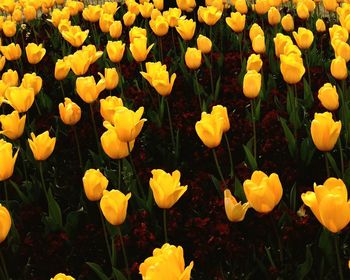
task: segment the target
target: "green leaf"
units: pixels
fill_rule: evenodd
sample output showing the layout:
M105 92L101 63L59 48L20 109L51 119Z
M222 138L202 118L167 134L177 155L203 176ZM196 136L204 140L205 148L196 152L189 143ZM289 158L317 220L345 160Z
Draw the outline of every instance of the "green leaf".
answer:
M300 155L301 159L307 167L309 165L315 152L315 148L313 142L309 139L311 138L304 138L301 144L300 153Z
M10 179L10 183L15 190L19 196L22 202L26 204L29 203L29 198L21 191L16 183L11 180Z
M286 139L287 139L288 149L291 156L294 157L296 156L296 152L297 148L296 144L296 140L294 136L289 128L286 123L286 120L282 118L279 118L279 120L282 126Z
M245 195L242 184L241 183L237 177L235 177L234 187L235 185L234 192L234 196L239 199L242 203L245 203L247 201Z
M219 96L220 90L221 81L221 77L220 75L216 82L214 96L214 100L217 100Z
M62 216L60 207L56 200L54 198L51 189L49 189L48 194L47 201L48 199L48 204L49 216L55 224L62 228L63 224L62 220Z
M92 262L86 262L86 263L96 274L100 280L109 280L109 277L107 276L106 275L103 271L100 265L97 264Z
M323 228L319 238L318 245L318 246L321 250L323 255L324 255L328 262L330 262L334 264L335 262L334 258L333 258L335 250L333 244L334 239L331 232L330 232L325 228Z
M243 145L244 150L248 164L252 170L253 171L258 169L258 166L256 160L253 155L250 149L245 145Z
M221 182L213 175L211 175L211 179L219 195L222 196L223 194L221 190Z
M313 106L314 102L313 94L310 86L305 78L303 79L304 87L304 104L307 109L311 108Z
M294 183L292 188L291 188L289 197L290 207L294 213L296 210L296 183Z
M326 156L333 170L336 174L338 178L342 178L340 170L338 168L335 160L331 154L332 153L326 152Z
M127 279L120 270L117 269L113 267L113 274L116 276L117 280L127 280Z
M311 245L307 245L306 248L305 256L305 260L303 264L298 265L297 270L297 279L299 280L303 280L307 275L310 271L312 267L313 262L313 258L311 250Z

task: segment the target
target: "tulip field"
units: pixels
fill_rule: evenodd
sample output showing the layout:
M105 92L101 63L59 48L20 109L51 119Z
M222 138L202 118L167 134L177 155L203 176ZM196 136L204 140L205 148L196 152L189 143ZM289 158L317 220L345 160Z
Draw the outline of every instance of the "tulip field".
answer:
M74 0L0 0L0 280L130 280L134 279L155 280L312 279L350 279L350 201L347 194L350 184L350 86L348 77L350 14L350 0L173 0L78 1Z

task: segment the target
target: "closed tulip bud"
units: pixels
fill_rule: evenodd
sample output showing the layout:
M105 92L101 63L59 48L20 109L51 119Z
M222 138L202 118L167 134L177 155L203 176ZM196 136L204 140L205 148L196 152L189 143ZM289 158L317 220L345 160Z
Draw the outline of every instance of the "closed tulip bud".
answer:
M284 54L285 48L285 46L289 44L293 44L292 39L288 36L281 33L277 33L276 37L272 40L274 40L275 50L275 55L278 57L280 57L281 54Z
M297 12L297 14L299 18L304 20L308 19L309 15L310 15L309 12L308 7L302 2L298 2L296 10Z
M76 83L76 90L78 94L84 102L89 103L93 103L97 99L99 95L105 88L105 80L103 76L101 74L101 79L99 80L97 84L93 76L83 77L81 77L77 78Z
M138 38L133 39L135 40L130 44L130 50L132 55L136 62L142 62L145 60L146 60L148 54L152 48L154 44L151 44L147 49L147 37L142 37Z
M5 66L6 60L5 56L1 56L0 54L0 71L2 71L4 67Z
M103 51L98 51L96 50L96 46L92 44L90 44L86 46L82 46L82 51L86 53L87 53L91 60L91 64L95 63L103 54Z
M159 208L168 209L172 207L187 190L187 186L180 186L180 181L181 173L176 169L172 174L168 173L161 169L152 169L152 175L153 177L149 179L149 184L152 190L155 201Z
M347 63L350 59L350 48L349 44L338 39L334 39L332 42L332 46L333 46L335 53L335 57L340 56L344 58Z
M309 207L313 213L320 223L330 231L334 233L340 232L344 228L347 226L350 220L350 201L348 201L348 195L346 186L342 180L331 177L326 180L323 185L319 185L317 186L314 182L314 191L308 191L300 196L305 205Z
M128 8L128 12L135 14L135 16L139 15L140 11L139 10L139 3L138 3L135 1L127 1L126 3Z
M169 29L169 25L165 18L163 16L159 16L155 19L151 19L149 22L151 28L155 35L159 36L163 36L167 34Z
M255 12L260 15L263 15L267 13L270 7L270 5L268 1L269 0L257 0L255 5L252 7Z
M102 13L102 10L100 6L98 5L88 5L88 7L84 8L82 14L84 20L91 22L97 22L99 19Z
M59 273L55 275L54 278L49 279L51 280L75 280L74 278L68 275L66 275L62 273Z
M14 156L13 157L13 153L12 144L5 141L6 140L0 139L0 162L2 163L0 167L0 181L4 181L11 177L13 173L14 169L14 167L18 154L19 150L18 149ZM3 235L2 234L0 237L0 242L4 241L2 240ZM2 230L2 225L0 222L0 233ZM7 237L5 236L4 240Z
M13 13L12 16L12 20L16 22L14 23L20 23L18 22L22 21L23 14L21 8L16 8Z
M32 105L34 101L35 93L34 95L34 90L31 88L25 89L27 88L19 87L8 87L5 92L5 96L9 105L19 112L19 113L23 113L28 111Z
M252 99L256 98L259 95L261 87L261 74L254 70L249 70L245 75L243 81L243 92L246 97Z
M35 159L35 160L42 161L47 159L52 153L54 149L56 142L56 137L52 137L52 139L49 135L49 131L45 131L45 132L37 136L36 137L34 133L31 133L31 139L28 139L29 145Z
M161 11L164 9L164 0L153 0L154 6L155 8Z
M109 182L107 178L98 170L100 169L88 169L85 173L83 179L82 178L83 183L84 191L87 198L91 201L97 201L101 199L103 195L103 191L107 188Z
M281 20L281 16L279 10L276 8L275 7L271 7L268 11L268 21L270 25L274 26L278 24Z
M241 14L246 14L248 11L248 7L246 1L247 0L236 0L236 2L234 4L236 11L240 13Z
M329 28L329 32L331 40L332 42L336 37L344 42L348 42L347 41L349 37L349 34L346 28L343 27L339 25L334 24L333 26Z
M18 81L19 77L18 76L18 72L15 70L9 69L9 70L3 73L1 78L3 82L9 86L9 87L16 86L18 85Z
M3 22L2 29L5 36L9 38L14 36L15 35L17 30L16 27L16 22L11 20L7 20Z
M67 125L74 125L80 120L81 116L81 110L79 106L76 103L72 102L70 98L65 98L65 99L64 103L60 103L59 106L59 111L60 117L63 123Z
M110 28L114 21L114 16L110 14L106 13L103 13L100 18L99 21L99 26L102 32L107 33L109 32Z
M311 123L311 133L312 139L314 143L318 150L325 152L331 151L334 147L339 137L342 125L340 121L335 122L332 117L332 114L328 112L322 113L315 113L314 119Z
M116 68L105 68L104 70L105 88L108 90L112 90L117 87L119 80L119 76L117 71Z
M254 23L251 27L249 31L249 36L251 41L253 41L255 37L257 37L259 35L264 36L264 32L260 26L256 23Z
M133 25L134 22L136 18L136 15L135 14L130 12L129 10L128 12L126 12L123 16L123 21L124 25L128 27L132 25Z
M122 59L124 54L125 48L125 44L120 41L108 41L107 45L106 46L107 53L110 60L115 63L119 63Z
M90 56L88 52L84 52L83 50L79 50L69 57L70 67L74 74L78 76L84 75L88 70L91 63L91 61L92 57Z
M15 140L22 136L24 129L26 119L26 115L24 115L20 118L18 111L14 111L10 114L6 115L0 115L0 121L2 129L2 131L0 131L0 135L1 134L5 135L8 139Z
M64 39L68 42L74 47L78 48L79 47L83 44L87 37L89 33L89 30L82 31L80 27L81 26L71 26L67 31L63 31L61 32Z
M35 8L31 5L26 5L23 9L23 13L24 17L27 22L34 20L36 17L37 12Z
M190 20L184 19L180 19L178 22L178 26L176 26L176 29L178 33L179 33L183 40L188 41L190 41L193 37L195 32L196 26L196 22L194 22L191 18Z
M348 74L348 72L346 62L344 58L340 56L339 56L332 60L330 69L333 77L338 80L344 80L347 78Z
M278 204L282 197L283 191L281 183L277 174L273 173L268 177L264 172L260 171L254 171L250 179L245 180L243 184L244 193L251 207L256 211L260 213L267 213L272 211L274 207Z
M201 51L195 48L192 48L188 47L185 54L185 62L188 68L194 70L199 68L200 67L202 58Z
M67 58L66 60L62 59L58 59L55 65L54 75L56 80L62 80L66 78L70 70L70 62Z
M238 12L232 13L234 12L231 12L230 17L226 17L226 19L225 19L227 24L233 31L238 33L243 31L245 27L246 17L246 15L240 15L242 14Z
M105 153L112 159L121 159L127 157L129 154L129 150L130 148L130 153L133 149L135 140L129 142L129 146L128 147L128 142L123 142L119 139L114 127L107 122L103 124L109 129L101 135L101 145Z
M232 192L228 189L227 188L224 192L224 201L225 211L228 219L232 222L238 222L243 221L244 218L246 213L250 206L248 201L242 205L241 201L238 203L236 199L231 193Z
M320 101L323 107L330 111L334 111L338 109L339 105L339 97L336 90L336 87L331 85L330 83L326 83L319 89L318 94L318 98Z
M104 216L109 223L116 226L121 225L125 220L127 212L128 202L131 196L131 192L125 195L118 190L110 190L112 191L103 190L103 195L100 202L100 207Z
M322 2L325 9L326 10L330 12L335 12L338 6L338 4L337 0L323 0Z
M122 32L122 25L121 21L114 21L110 27L109 32L110 36L114 39L118 39L121 36ZM105 3L110 3L108 2L107 2Z
M134 27L130 29L129 33L129 37L130 43L133 43L135 38L147 37L147 30L144 28L142 28L135 26Z
M100 113L104 120L109 121L107 122L113 123L114 114L118 107L123 106L123 102L122 99L115 96L109 96L105 99L100 99Z
M136 139L141 131L143 126L146 119L142 118L141 120L144 110L144 107L141 107L135 112L125 107L118 107L115 113L113 122L119 139L124 142L130 142Z
M118 2L104 2L103 6L102 4L102 9L104 13L108 13L114 15L117 11L119 9L118 6Z
M151 15L151 19L154 20L158 18L156 17L162 16L161 10L160 12L158 9L153 9Z
M212 48L212 44L211 40L207 37L200 34L197 39L197 47L202 53L206 54L211 52Z
M291 84L295 84L299 82L302 78L305 72L305 68L301 59L300 56L294 55L281 55L280 57L281 61L280 68L283 78L287 83Z
M286 15L282 17L281 22L282 28L283 26L284 31L289 32L293 31L294 29L294 21L293 17L289 14L286 14Z
M42 47L42 43L38 45L34 43L30 43L25 47L27 59L30 64L36 64L40 62L46 53L46 49Z
M252 47L255 53L261 54L265 53L266 49L265 42L265 36L261 35L257 35L253 40L252 43Z
M317 32L325 32L326 30L326 26L323 20L321 19L317 19L316 24L316 28Z
M6 238L11 228L11 225L12 223L10 214L6 207L5 207L0 204L0 243L2 243Z
M223 124L222 128L223 132L227 132L230 128L230 122L228 117L227 108L224 106L220 105L216 105L212 107L211 115L217 115L218 118L222 118L223 120Z
M176 1L178 8L182 10L182 11L191 12L193 11L196 6L196 1L194 0L176 0Z
M209 148L214 148L220 145L223 133L224 119L217 114L208 114L202 111L201 120L196 122L195 129L197 134L205 146Z
M139 8L139 10L143 18L150 18L151 16L152 10L153 12L154 7L153 3L145 2L141 5L140 3Z
M31 88L34 90L34 94L37 95L40 91L42 87L42 79L41 77L36 75L36 73L27 73L23 76L21 86L25 88Z
M310 48L314 38L313 34L311 30L305 28L299 27L298 30L298 32L293 31L293 36L297 44L300 49L306 49Z
M260 54L252 54L248 57L246 69L247 71L254 70L257 72L259 72L261 70L263 63L260 57Z

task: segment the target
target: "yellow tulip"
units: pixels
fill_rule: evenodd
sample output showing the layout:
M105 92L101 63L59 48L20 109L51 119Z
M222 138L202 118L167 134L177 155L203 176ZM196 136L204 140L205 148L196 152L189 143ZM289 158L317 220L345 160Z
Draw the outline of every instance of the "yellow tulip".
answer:
M202 12L201 16L203 20L207 25L212 26L216 24L221 17L223 12L214 6L206 6L202 11Z
M238 33L243 31L245 27L246 15L242 15L238 12L231 12L230 17L226 17L226 19L225 19L227 24L234 32L238 32Z
M268 177L264 172L260 171L254 171L250 179L245 180L243 184L243 188L247 199L251 206L256 211L262 213L267 213L273 210L274 207L278 204L282 197L283 191L281 183L277 174L273 173Z
M92 44L90 44L86 46L82 46L82 51L86 53L87 53L91 60L91 64L95 63L103 54L103 51L98 51L96 50L96 46Z
M169 10L163 12L163 15L167 21L170 27L174 27L177 26L178 22L179 18L180 19L182 11L180 9L176 8L169 8Z
M339 39L333 39L331 43L333 48L334 48L335 55L336 57L340 56L346 60L344 61L348 62L350 59L350 47L348 43L344 42Z
M324 32L326 31L326 27L325 22L321 19L317 19L316 24L315 22L317 32Z
M83 44L87 37L89 33L89 30L82 31L80 27L81 26L72 26L66 31L62 31L62 35L64 39L68 42L74 47L79 47Z
M120 41L108 41L107 45L106 46L107 53L110 60L115 63L119 63L122 59L124 54L125 48L125 44Z
M0 159L1 163L0 170L0 181L4 181L11 177L13 173L15 164L18 154L19 150L18 149L13 157L13 153L12 144L5 141L6 140L0 139ZM3 236L0 236L0 243L4 240L1 240ZM1 224L0 231L1 231L2 226Z
M37 95L40 91L42 87L42 79L41 77L36 75L36 73L27 73L23 75L21 86L25 88L31 88L34 90L34 94Z
M42 44L36 45L38 44L33 43L29 43L26 47L25 49L28 62L31 64L36 64L40 62L46 53L46 49L42 47Z
M152 10L153 12L154 7L153 3L145 2L144 3L139 5L139 10L143 18L150 18L151 16Z
M105 88L108 90L112 90L117 87L117 86L119 82L119 76L117 71L116 68L105 68L104 70Z
M100 207L104 216L109 223L116 226L121 225L125 220L127 212L128 202L131 196L131 192L125 195L118 190L110 190L112 191L103 190L103 195L100 202Z
M57 29L60 23L62 19L68 21L70 17L69 9L65 8L61 10L56 8L56 9L53 10L51 14L51 21L53 25L54 25Z
M86 52L82 50L79 50L69 57L70 67L74 73L75 75L80 76L85 74L88 70L91 63L91 57L88 52Z
M118 6L118 2L104 2L103 6L102 4L102 9L104 13L108 13L114 15L117 11L119 9Z
M14 87L9 87L5 92L5 96L10 106L11 106L20 113L23 113L28 111L32 105L34 101L34 97L35 97L34 91L32 88Z
M7 85L11 87L16 86L18 86L18 81L19 77L18 76L18 72L15 70L9 69L9 70L3 73L1 78L3 82Z
M280 67L283 78L287 83L292 84L298 83L302 78L305 72L305 68L301 59L300 56L294 55L280 55L281 63Z
M246 1L247 0L236 0L234 4L234 6L237 12L239 12L241 14L246 14L248 11L248 7ZM231 14L232 16L232 13Z
M1 56L0 54L0 71L2 71L4 67L5 66L6 60L5 56Z
M16 8L12 14L12 20L16 23L20 23L22 20L23 15L22 10L21 8Z
M306 49L310 48L314 38L312 31L308 29L302 27L298 27L298 32L293 31L293 36L297 44L300 49Z
M135 14L135 16L139 15L140 11L139 10L139 3L135 2L137 1L131 0L133 1L125 1L128 8L128 12L133 13L131 14Z
M336 79L339 80L344 80L347 78L348 74L348 72L346 62L344 58L340 56L339 56L332 60L330 68L332 76Z
M6 238L11 228L12 221L11 218L10 214L6 207L5 207L0 204L0 243L2 243Z
M9 37L13 37L16 33L17 29L16 28L16 22L11 20L5 20L2 26L2 30L5 36L11 38Z
M335 12L338 6L338 2L335 0L323 0L322 3L325 10L331 12Z
M196 122L195 129L197 134L205 146L209 148L214 148L220 145L222 137L223 132L224 120L220 115L216 114L207 114L206 112L202 112L201 116L201 120Z
M93 103L97 99L99 95L105 88L105 80L103 76L101 74L101 79L99 80L97 84L93 76L81 77L77 78L76 83L76 90L78 94L84 102L89 103Z
M256 23L254 23L251 27L249 31L249 37L252 42L254 39L255 38L259 35L264 36L264 32L260 26Z
M151 44L147 49L147 37L142 37L138 38L133 39L135 40L130 44L130 50L132 55L136 62L142 62L145 60L146 60L148 54L152 48L154 44Z
M165 70L162 71L154 73L156 74L152 77L152 85L155 89L161 96L165 96L170 95L171 92L176 78L176 74L174 72L171 76L169 80L169 72Z
M144 28L139 27L135 26L131 28L129 32L129 37L130 43L133 43L135 38L147 37L147 30Z
M86 169L84 176L82 180L85 194L89 201L97 201L101 199L102 198L103 192L107 187L109 182L107 178L98 170L100 169L88 169L87 171Z
M216 105L212 107L211 115L215 115L215 113L218 117L223 119L223 123L222 128L223 132L227 132L230 128L230 123L228 115L227 108L224 106L220 105Z
M31 139L28 139L29 145L35 159L35 160L42 161L47 159L52 153L54 149L56 142L56 137L52 137L52 139L49 135L49 131L45 131L45 132L37 136L36 137L34 133L31 133Z
M261 70L263 63L260 57L260 54L252 54L248 57L246 69L247 71L254 70L257 72L259 72Z
M267 0L257 0L255 4L255 5L252 6L254 12L255 11L257 14L262 15L263 15L267 13L270 7L269 1Z
M84 19L85 20L91 22L97 22L99 19L102 13L102 9L101 9L100 5L89 5L83 10L82 15Z
M123 21L124 25L128 27L132 25L133 25L134 22L136 18L136 14L133 13L128 11L129 12L126 12L123 16Z
M130 142L136 139L140 132L146 120L147 119L141 118L145 109L141 107L135 112L125 107L118 107L115 112L113 123L114 125L119 139L124 142Z
M164 7L164 0L153 0L154 6L157 10L162 11Z
M159 208L168 209L172 207L187 190L187 186L180 186L180 181L181 173L177 170L173 171L172 174L168 173L161 169L153 169L152 172L153 177L149 179L149 184L152 190L155 201Z
M270 7L268 11L268 21L270 25L274 26L278 24L281 20L281 16L279 10L275 7Z
M70 63L69 59L58 59L55 65L54 75L56 80L62 80L66 78L70 70Z
M245 217L246 213L250 206L248 201L242 205L242 203L241 202L237 202L236 198L232 195L230 190L226 189L224 192L224 201L225 211L228 219L232 222L238 222L242 221Z
M207 37L200 34L197 39L197 47L202 53L206 54L211 52L212 48L212 41Z
M253 40L252 43L252 47L254 51L255 52L261 54L265 53L266 49L265 42L265 37L266 36L258 34Z
M37 13L36 9L31 5L26 5L23 9L23 14L26 21L28 22L33 20L36 19Z
M167 34L169 29L169 25L166 19L162 16L159 16L155 18L157 19L151 19L149 22L149 24L152 30L155 34L156 35L161 37Z
M290 14L286 14L286 15L282 17L281 22L282 28L283 26L284 31L289 32L294 30L294 20L292 16Z
M256 98L259 95L261 87L261 74L254 70L248 70L244 77L243 84L243 92L246 97L252 99Z
M288 36L281 33L277 33L276 37L272 40L274 40L275 50L275 55L278 57L280 57L281 54L284 54L285 48L285 46L289 44L293 44L292 39Z
M60 103L59 106L59 111L60 117L63 123L67 125L74 125L80 120L81 116L81 109L76 103L72 102L70 98L65 98L64 103Z
M175 27L177 31L180 35L182 39L186 41L190 41L193 37L195 32L196 26L196 22L195 22L191 19L179 19L178 21L178 25Z
M330 231L334 233L340 232L344 228L347 226L350 220L350 201L348 201L348 195L346 186L342 180L331 177L326 180L323 185L318 185L314 184L314 192L308 191L300 196L305 205L309 207L313 213L320 223Z
M107 122L104 122L104 125L107 129L107 131L103 133L100 139L101 141L101 145L104 151L108 156L109 157L113 159L121 159L127 157L129 154L129 148L131 153L131 150L132 152L134 146L135 140L129 142L129 147L127 142L122 142L118 137L117 133L115 129L112 125Z
M71 23L72 22L66 19L62 19L59 23L58 25L58 29L60 33L64 32L65 31L69 32L70 28L72 27Z
M112 14L104 13L103 13L100 18L99 21L99 26L102 32L107 33L108 33L111 25L113 24L114 20L114 16Z
M335 24L333 26L329 28L329 34L332 42L335 38L337 38L345 42L347 42L348 38L349 38L349 34L346 28L343 27L339 25Z
M311 129L310 127L312 139L314 143L318 150L325 152L331 151L334 147L339 137L342 125L341 121L334 122L331 112L326 112L322 113L315 113L313 121L311 123Z
M140 274L142 275L142 279L169 279L169 273L171 270L172 279L190 280L191 276L191 271L193 267L193 261L185 268L183 249L181 246L176 247L167 243L160 248L156 248L153 252L153 256L147 258L139 267Z
M196 1L194 0L176 0L176 3L179 9L183 10L181 11L192 12L196 6Z
M161 62L147 62L145 63L146 67L146 72L140 72L143 77L148 81L151 86L153 77L155 77L157 73L162 71L166 71L167 69L166 65L162 65Z
M15 140L19 138L23 133L26 119L26 115L24 115L20 118L18 111L14 111L10 114L6 115L0 115L0 121L2 129L2 131L0 131L0 135L1 134L5 135L8 139Z
M109 121L107 122L113 123L113 120L115 112L118 107L123 106L123 102L122 99L115 96L109 96L105 99L100 99L100 113L104 120Z
M336 86L332 86L330 83L326 83L319 89L318 94L318 98L320 101L323 107L330 111L334 111L338 109L339 105L339 98L338 94L336 90Z
M114 21L111 25L109 29L109 33L110 35L113 39L117 39L121 36L122 32L122 25L121 21L117 20L118 21ZM105 2L108 3L112 3L110 2Z
M50 278L50 280L74 280L76 279L68 275L61 273L59 273L55 275L54 278Z
M195 48L192 48L188 47L185 54L185 62L188 68L194 70L199 68L200 67L202 58L201 51Z
M298 2L296 10L297 12L297 14L299 18L304 20L308 19L308 18L310 14L309 15L309 10L307 6L306 7L305 3L300 1L301 2Z

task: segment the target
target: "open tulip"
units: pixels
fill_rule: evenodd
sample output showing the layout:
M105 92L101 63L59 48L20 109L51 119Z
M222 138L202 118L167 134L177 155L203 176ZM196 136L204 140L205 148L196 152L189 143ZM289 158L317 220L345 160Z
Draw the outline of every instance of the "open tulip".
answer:
M108 13L114 15L115 15L115 14L119 8L118 7L118 2L104 2L102 5L102 9L104 13Z
M131 192L125 195L118 190L110 190L112 191L103 190L103 195L100 202L100 206L103 214L107 221L111 224L117 226L122 224L125 220L127 212L128 202L131 196Z
M102 32L104 33L108 33L112 24L113 24L114 20L114 16L112 15L113 14L103 13L100 18L99 21L99 26Z
M19 77L18 76L18 72L15 70L9 69L9 70L3 73L1 79L2 81L10 87L13 87L18 86L18 81Z
M97 99L99 95L105 88L105 80L103 76L100 77L102 78L98 81L97 85L93 76L90 76L86 77L81 77L77 78L76 83L76 90L78 94L82 99L84 102L89 103L93 103Z
M310 48L314 38L312 31L308 29L302 27L298 27L298 32L293 31L293 36L297 44L300 49L306 49Z
M203 20L207 25L211 26L215 25L222 15L222 11L217 8L218 7L212 6L206 6L202 11L202 12L201 16Z
M67 125L74 125L80 120L81 116L81 110L79 106L76 103L72 102L70 98L65 98L65 99L64 103L60 103L59 106L59 111L60 117L63 123Z
M320 101L323 107L330 111L334 111L338 109L339 105L339 98L338 94L336 90L336 87L331 85L330 83L326 83L319 89L318 94L318 98Z
M185 54L185 62L188 68L194 70L198 69L200 67L202 58L201 51L195 48L192 48L188 47Z
M243 186L244 192L249 203L254 210L261 213L267 213L272 211L274 207L278 204L282 197L283 191L281 183L277 174L273 173L268 177L264 172L260 171L254 171L251 178L244 181Z
M99 19L102 13L102 9L101 9L100 5L89 5L83 10L82 15L84 19L85 20L91 22L97 22Z
M308 191L302 194L301 198L306 206L310 207L311 210L320 223L330 231L334 233L340 232L344 228L347 226L350 221L350 201L348 201L348 195L346 186L342 180L331 177L326 180L323 185L318 185L314 184L314 192Z
M23 75L21 86L25 88L31 88L34 90L34 94L37 95L40 91L42 87L42 79L41 77L36 75L36 73L27 73Z
M74 280L76 279L68 275L61 273L59 273L55 275L54 278L49 279L51 280Z
M103 192L107 187L109 182L107 178L98 170L100 169L88 169L85 173L83 179L82 178L83 183L84 191L87 198L91 201L97 201L101 199L103 194Z
M35 98L34 90L31 88L17 87L10 87L6 89L5 94L6 99L10 106L11 106L20 113L23 113L28 111L32 105L34 101L34 96Z
M201 119L201 120L196 122L195 129L197 134L203 143L203 144L209 148L214 148L220 145L222 137L223 131L224 119L217 114L209 114L205 112L202 112Z
M82 51L86 53L87 53L91 60L91 64L96 62L103 54L103 51L98 51L96 50L96 46L92 44L90 44L86 46L82 46Z
M255 98L259 95L261 87L261 74L254 70L249 70L245 75L243 81L243 92L245 96L251 99L253 99Z
M11 177L13 173L15 164L18 154L19 150L18 149L13 157L13 153L12 144L2 139L0 139L0 160L1 164L0 169L0 181L4 181ZM1 225L0 227L0 232L1 230Z
M227 24L233 31L238 33L243 31L245 27L246 15L243 15L239 12L231 12L230 17L226 17L226 19L225 19Z
M0 135L1 134L5 135L8 139L15 140L19 138L23 133L26 119L26 115L24 115L20 118L18 111L14 111L10 114L6 115L0 115L0 121L2 129L2 131L0 131Z
M35 160L42 161L47 159L52 153L54 149L56 142L56 137L52 137L52 139L49 135L49 131L45 131L45 132L37 136L36 137L34 133L31 133L31 139L28 139L29 145L35 159Z
M193 21L193 19L180 19L179 21L178 19L178 24L176 27L177 32L179 33L183 40L188 41L190 41L193 37L195 32L196 26L196 22Z
M135 140L134 140L129 143L129 147L127 142L123 142L119 139L114 127L111 125L105 122L104 124L108 129L107 131L103 133L100 139L101 141L101 145L104 151L108 156L109 157L113 159L121 159L127 157L129 154L129 148L131 152L134 146L134 144Z
M257 72L259 72L263 64L263 63L260 57L260 54L251 54L248 58L247 62L247 66L246 67L247 71L254 70Z
M246 213L250 206L248 201L242 205L242 203L241 202L237 202L236 198L232 195L230 190L226 189L224 192L224 201L225 211L228 219L232 222L238 222L242 221L245 217Z
M153 256L149 257L140 265L139 270L141 275L143 279L162 279L173 279L190 280L191 276L191 271L193 267L193 261L185 268L184 258L183 253L183 248L180 246L176 247L167 243L160 248L156 248L153 252ZM172 278L169 278L169 271L171 271Z
M40 62L46 53L46 49L42 47L42 44L36 45L38 44L33 43L29 43L26 47L25 49L27 58L29 63L32 64L36 64Z
M341 121L334 122L331 112L326 112L322 113L315 113L314 119L311 123L311 133L312 139L314 143L318 150L325 152L331 151L334 147L339 137L342 125Z
M151 16L152 10L153 12L154 7L153 3L148 2L144 2L144 3L139 5L139 10L141 14L142 17L145 18L150 18Z
M151 44L147 49L147 37L142 37L138 38L133 39L135 40L130 44L130 50L132 55L136 62L142 62L145 60L146 60L148 54L152 48L154 44Z
M169 8L169 10L163 12L163 15L167 21L170 27L174 27L177 26L179 20L181 16L181 10L177 8Z
M0 243L2 243L6 238L11 228L12 221L11 218L10 214L6 207L5 207L0 204Z
M187 186L181 186L180 181L181 173L176 169L172 174L168 173L161 169L155 169L151 171L153 176L149 181L150 186L152 190L154 199L157 204L159 208L168 209L172 207L187 190Z
M130 29L129 33L129 37L130 43L133 43L135 38L147 37L147 30L144 28L139 27L135 26L134 27Z
M290 45L288 44L293 44L292 39L288 36L281 33L277 33L274 39L273 39L275 47L275 55L278 57L280 57L281 54L285 54L285 46Z
M68 42L74 47L79 47L83 44L87 37L89 32L89 30L82 31L80 27L81 26L72 26L66 31L62 31L62 35L64 39Z
M167 66L162 64L159 60L158 62L146 62L146 72L140 72L143 77L149 82L149 84L153 86L152 81L152 79L156 76L158 72L165 71L167 70Z
M100 113L104 120L105 120L111 123L113 122L114 114L118 107L123 106L123 102L122 99L115 96L109 96L105 99L100 99Z
M169 80L169 72L165 70L163 71L157 72L152 78L152 85L155 89L161 96L165 96L170 95L171 92L176 78L176 74L174 72L171 76Z
M162 16L159 16L154 19L149 20L149 24L153 32L158 36L163 36L167 34L169 29L169 25L166 19Z

